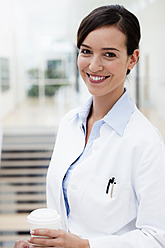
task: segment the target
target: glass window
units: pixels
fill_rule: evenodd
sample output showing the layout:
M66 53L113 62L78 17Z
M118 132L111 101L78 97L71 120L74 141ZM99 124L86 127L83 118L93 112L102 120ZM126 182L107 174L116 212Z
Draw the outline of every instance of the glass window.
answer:
M65 78L65 73L64 69L63 62L62 60L48 60L47 63L46 77L49 78Z

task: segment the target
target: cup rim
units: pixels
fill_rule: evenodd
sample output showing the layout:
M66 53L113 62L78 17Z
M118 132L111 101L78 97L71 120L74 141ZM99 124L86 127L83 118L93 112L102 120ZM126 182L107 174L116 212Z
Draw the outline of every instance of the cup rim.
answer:
M42 224L43 225L55 224L59 223L59 222L61 219L60 215L55 211L57 210L45 208L40 208L42 209L36 209L31 212L27 217L27 222L31 224L40 225ZM39 219L35 219L35 216L33 216L35 210L35 212L36 212L40 210L43 211L50 211L54 212L55 216L56 217L54 217L49 220Z

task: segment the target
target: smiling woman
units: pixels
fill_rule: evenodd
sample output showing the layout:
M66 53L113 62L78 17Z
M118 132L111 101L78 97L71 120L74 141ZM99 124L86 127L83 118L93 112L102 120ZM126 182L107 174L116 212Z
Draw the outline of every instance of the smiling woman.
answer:
M94 30L87 35L83 42L80 46L80 52L78 58L78 65L81 75L87 86L90 93L95 96L105 96L108 103L111 108L120 97L124 91L124 86L125 78L127 71L132 69L138 60L139 50L137 49L134 50L132 55L127 55L126 39L125 35L117 28L113 26L108 26L104 27L101 27Z
M156 248L165 247L165 217L164 213L165 199L165 182L164 178L165 172L165 153L164 144L157 129L140 113L124 86L125 77L133 68L138 61L139 53L140 28L137 18L130 12L120 5L111 5L98 8L91 12L81 23L78 32L77 45L80 50L78 58L78 65L80 73L92 96L82 108L75 109L66 114L61 121L53 154L47 176L47 204L48 208L56 209L62 219L62 230L37 229L32 231L33 236L26 242L17 242L15 248L40 245L45 247L80 248L122 248ZM44 240L43 236L50 237ZM34 236L41 236L40 239Z

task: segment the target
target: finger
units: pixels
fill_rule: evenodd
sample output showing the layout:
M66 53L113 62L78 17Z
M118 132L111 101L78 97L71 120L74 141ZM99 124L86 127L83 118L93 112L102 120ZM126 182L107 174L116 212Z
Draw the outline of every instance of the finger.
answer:
M31 245L29 248L39 248L40 246ZM52 246L42 246L42 248L52 248ZM57 248L59 247L55 247L53 248Z
M15 244L14 248L29 248L29 243L25 241L21 240L19 240L15 242Z
M44 236L52 238L58 238L60 236L61 230L57 230L45 229L35 229L31 231L31 235L40 236Z
M35 245L37 246L34 245L31 245L31 246L28 247L31 248L38 248L42 246ZM52 246L43 246L41 247L44 248L52 248ZM54 246L54 248L55 248L55 247ZM56 246L56 248L57 248L57 247Z
M39 246L41 245L45 247L50 246L48 242L49 239L40 237L32 237L28 239L29 243L31 243L30 248L33 247L40 245Z
M31 244L30 248L36 246L51 247L57 247L59 242L59 239L53 238L48 238L36 237L32 237L28 239L29 243Z
M34 237L30 237L28 240L29 244L30 242L31 244L30 248L34 247L40 245L38 246L49 247L56 247L56 248L60 247L64 247L64 242L62 238L44 238L44 235L42 239L42 236L38 237L32 236Z

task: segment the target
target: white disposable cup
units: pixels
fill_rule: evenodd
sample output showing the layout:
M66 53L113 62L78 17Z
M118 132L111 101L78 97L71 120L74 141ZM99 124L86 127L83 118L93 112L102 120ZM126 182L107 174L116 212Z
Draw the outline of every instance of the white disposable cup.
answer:
M30 231L34 230L35 229L42 229L40 228L48 229L52 229L56 230L60 228L61 221L61 217L60 216L57 212L56 210L52 209L45 208L41 208L39 209L33 210L27 217L27 221L30 225ZM47 237L43 237L42 235L42 238L49 238ZM31 236L33 236L32 234ZM36 237L35 235L34 237Z

